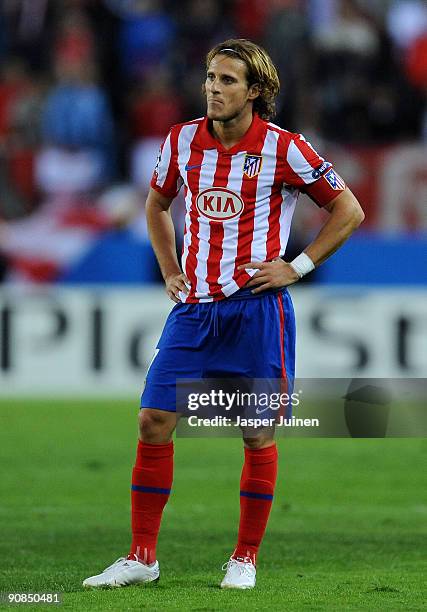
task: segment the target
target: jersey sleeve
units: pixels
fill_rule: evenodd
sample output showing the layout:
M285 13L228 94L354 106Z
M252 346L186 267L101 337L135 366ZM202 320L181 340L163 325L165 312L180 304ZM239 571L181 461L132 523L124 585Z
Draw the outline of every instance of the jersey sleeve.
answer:
M301 134L293 134L288 147L286 160L288 165L289 175L285 179L286 183L299 188L303 192L307 194L319 207L326 205L346 189L346 185L344 181L334 169L331 163L322 158L305 139Z
M172 129L162 144L160 148L156 164L151 181L151 187L166 197L173 198L178 194L183 182L179 170L178 163L177 140Z

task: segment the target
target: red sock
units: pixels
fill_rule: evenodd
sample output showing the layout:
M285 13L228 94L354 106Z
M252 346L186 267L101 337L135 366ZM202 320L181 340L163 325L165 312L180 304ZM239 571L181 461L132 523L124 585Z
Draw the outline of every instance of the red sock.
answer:
M245 448L245 460L242 472L240 486L240 519L237 546L232 556L236 559L250 558L255 565L256 556L265 531L271 508L277 473L278 454L276 444L269 447L260 449L251 449Z
M156 559L156 547L163 510L169 498L173 477L173 442L161 445L150 444L138 441L136 461L132 474L132 491L131 495L132 507L132 542L130 555L136 555L140 561L146 564L152 564Z

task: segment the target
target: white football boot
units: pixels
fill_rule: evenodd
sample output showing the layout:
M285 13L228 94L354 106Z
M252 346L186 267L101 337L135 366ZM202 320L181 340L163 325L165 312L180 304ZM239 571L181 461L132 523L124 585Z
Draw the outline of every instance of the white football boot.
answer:
M241 561L232 558L226 563L225 563L222 568L224 572L226 569L226 574L221 583L221 588L238 589L250 589L255 587L256 581L256 569L252 561L248 556Z
M83 581L83 587L103 588L108 587L122 587L135 584L154 582L159 580L160 571L158 561L149 566L143 564L138 561L122 557L108 567L100 574L88 578Z

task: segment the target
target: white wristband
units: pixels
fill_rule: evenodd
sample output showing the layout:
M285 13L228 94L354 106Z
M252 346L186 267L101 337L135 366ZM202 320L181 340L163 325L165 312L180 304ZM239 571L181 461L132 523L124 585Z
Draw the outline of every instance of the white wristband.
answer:
M300 279L301 278L313 270L314 270L315 266L311 258L305 253L303 252L288 264L291 265L298 275Z

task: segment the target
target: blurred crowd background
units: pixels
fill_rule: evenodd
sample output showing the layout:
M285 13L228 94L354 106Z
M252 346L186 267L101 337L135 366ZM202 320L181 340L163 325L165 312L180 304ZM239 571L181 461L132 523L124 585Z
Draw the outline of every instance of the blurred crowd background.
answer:
M205 105L200 91L205 74L204 57L211 46L229 37L249 38L265 46L279 69L282 89L274 122L290 130L304 133L311 143L334 163L356 193L367 212L367 221L355 245L308 280L320 282L342 282L350 276L354 282L394 282L400 271L387 268L387 250L396 258L396 248L418 260L426 275L427 195L427 2L423 0L2 0L0 7L0 280L4 283L140 283L160 281L145 225L144 202L159 146L172 124L204 115ZM289 256L307 244L322 220L315 206L306 205L297 216ZM180 197L173 208L179 247L184 205ZM367 276L361 263L354 271L354 255L360 259L361 247L370 271ZM413 282L419 282L419 268L413 271Z

